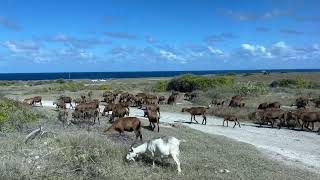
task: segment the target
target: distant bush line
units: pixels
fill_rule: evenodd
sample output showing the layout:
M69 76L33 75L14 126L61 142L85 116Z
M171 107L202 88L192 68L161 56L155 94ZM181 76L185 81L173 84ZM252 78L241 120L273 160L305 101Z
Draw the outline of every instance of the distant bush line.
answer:
M197 76L189 74L185 75L174 78L168 82L167 89L167 90L171 91L171 90L175 91L186 92L190 92L196 90L201 90L205 91L209 89L209 88L213 88L219 86L232 86L234 83L234 77L230 76L219 76L215 77L201 76Z
M306 89L319 88L320 86L317 84L311 81L300 78L296 79L282 79L274 81L270 84L270 87L280 87L293 88Z

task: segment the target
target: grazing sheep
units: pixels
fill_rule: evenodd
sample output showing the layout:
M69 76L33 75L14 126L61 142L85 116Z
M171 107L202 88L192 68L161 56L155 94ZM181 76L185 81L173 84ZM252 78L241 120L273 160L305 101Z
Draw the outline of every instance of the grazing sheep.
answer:
M146 153L150 153L153 158L153 166L155 166L154 156L159 154L162 159L165 156L171 156L176 163L177 165L177 169L178 173L181 173L181 170L179 158L180 151L179 148L181 142L187 142L184 140L178 140L177 138L169 136L165 136L160 138L151 140L137 147L132 147L126 157L127 160L131 161L135 161L135 158L139 156L139 154Z
M223 127L226 120L227 122L227 128L228 126L228 121L234 121L234 125L233 128L238 124L241 129L241 127L237 117L234 115L226 115L225 117L224 115L223 125Z
M207 109L210 109L207 107L193 107L189 108L184 108L183 107L182 112L186 112L185 111L190 113L191 115L191 119L190 123L192 123L192 116L195 122L196 121L197 124L198 122L195 118L196 115L202 115L203 117L203 119L202 124L206 125L207 122L206 117Z
M242 103L241 100L237 99L232 99L229 104L229 107L240 107L240 108L245 106L245 103Z
M109 114L109 112L112 111L115 106L115 104L111 103L110 103L106 105L102 113L102 116L105 116L106 111L108 116Z
M104 131L105 133L109 132L113 130L117 131L121 134L125 131L132 132L133 130L136 136L136 140L140 137L141 142L142 140L141 126L141 122L138 118L134 117L123 117L125 118L121 118L115 121L109 128Z

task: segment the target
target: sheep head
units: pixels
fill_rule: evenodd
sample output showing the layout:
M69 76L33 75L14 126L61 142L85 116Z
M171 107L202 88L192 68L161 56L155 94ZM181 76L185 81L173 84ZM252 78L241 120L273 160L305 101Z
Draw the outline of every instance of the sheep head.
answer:
M139 154L135 153L133 148L131 147L126 157L127 160L130 161L135 161L135 159L138 155Z

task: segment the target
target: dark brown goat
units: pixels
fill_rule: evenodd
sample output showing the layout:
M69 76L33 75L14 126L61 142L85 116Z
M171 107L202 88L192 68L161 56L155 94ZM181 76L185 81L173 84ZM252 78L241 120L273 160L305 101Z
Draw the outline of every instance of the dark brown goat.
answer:
M245 106L245 103L241 102L241 100L237 99L232 99L229 104L229 107L240 107L240 108Z
M310 122L312 125L312 130L314 130L314 123L316 122L320 122L320 112L302 112L298 117L299 121L300 119L302 123L300 124L301 126L301 130L303 130L303 127L307 127L308 128Z
M168 102L166 103L171 105L175 103L177 98L177 96L173 94L171 95L170 95L167 101Z
M57 109L61 108L62 109L66 109L66 103L64 101L60 100L56 101L58 102L53 102L53 105L57 105L56 106Z
M158 100L158 104L164 104L165 102L165 98L166 100L165 96L159 96Z
M215 99L216 100L212 100L211 104L214 106L220 107L219 106L223 107L225 102L225 100L221 100Z
M160 116L157 111L149 108L147 108L147 116L149 120L151 129L154 130L156 126L155 125L154 123L157 123L158 129L158 133L159 131L159 124Z
M191 115L191 119L190 123L192 123L192 118L193 116L193 120L196 121L197 124L198 122L195 118L196 115L202 115L203 117L202 125L203 123L205 126L207 122L206 117L207 109L208 109L210 108L202 107L192 107L190 108L184 108L183 107L182 112L186 112L185 111L190 113Z
M265 103L261 103L258 107L258 109L263 110L267 109L269 106L269 105L266 101Z
M116 117L118 118L122 118L126 115L129 116L129 108L127 107L125 107L121 104L116 104L113 109L112 112L112 113L111 117L109 121L112 122L113 122Z
M141 126L141 122L138 118L134 117L123 117L125 118L121 118L115 121L109 128L104 131L106 133L111 131L114 130L120 133L121 134L125 131L132 132L133 130L136 136L136 140L140 137L141 142L142 140Z
M223 127L226 120L227 122L227 128L228 126L228 121L234 121L234 125L233 128L238 124L241 129L241 127L237 117L234 115L226 115L225 117L224 115L223 125Z
M109 114L109 112L112 111L115 106L115 104L111 103L110 103L106 105L102 113L102 117L103 115L104 117L106 112L108 116Z
M280 120L278 121L282 122L286 119L285 116L286 115L284 111L282 110L266 109L268 110L263 111L260 115L261 118L260 127L265 123L267 122L268 123L270 122L271 123L271 127L273 128L276 120Z
M61 101L62 101L66 104L70 104L70 107L73 108L72 102L72 98L67 96L61 96L56 100Z

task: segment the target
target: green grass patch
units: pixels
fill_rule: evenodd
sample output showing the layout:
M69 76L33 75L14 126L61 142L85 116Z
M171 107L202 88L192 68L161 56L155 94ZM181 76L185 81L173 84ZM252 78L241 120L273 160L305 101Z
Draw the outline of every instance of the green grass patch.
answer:
M306 89L317 88L320 86L315 83L309 80L306 80L302 78L299 78L295 79L282 79L274 81L269 85L272 87L282 87L291 88Z
M157 93L161 92L165 92L166 91L168 86L168 82L163 80L161 80L157 82L152 88L153 92L159 92Z

